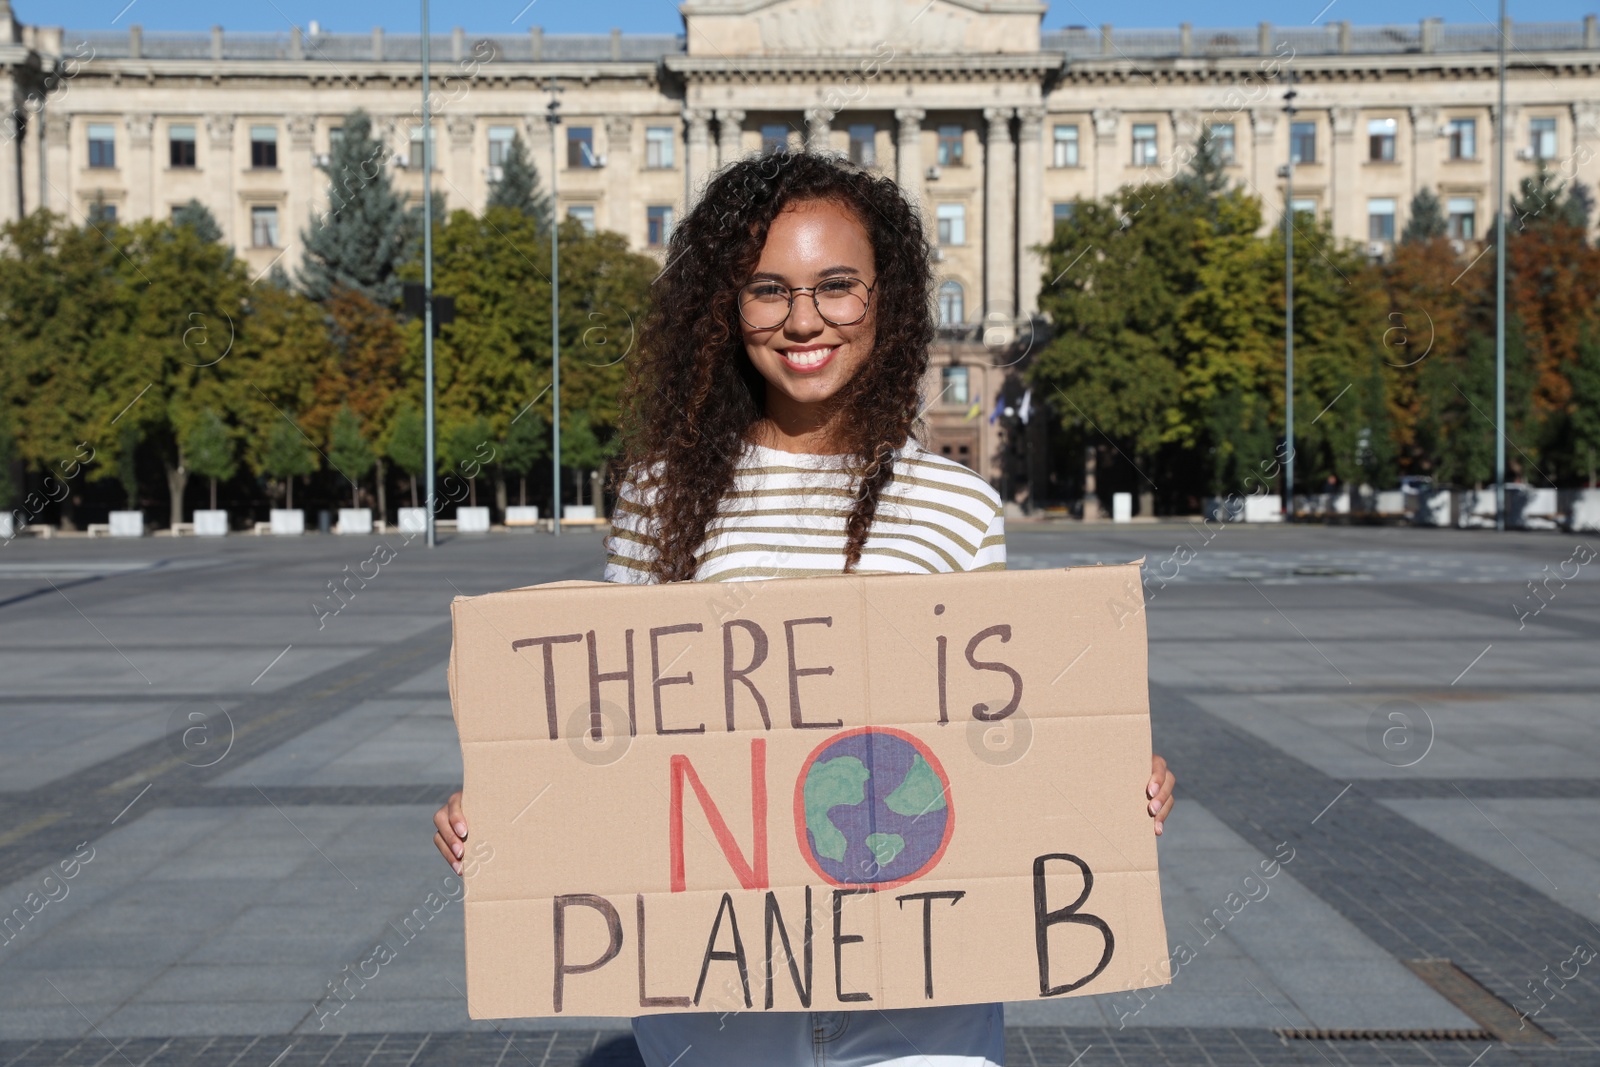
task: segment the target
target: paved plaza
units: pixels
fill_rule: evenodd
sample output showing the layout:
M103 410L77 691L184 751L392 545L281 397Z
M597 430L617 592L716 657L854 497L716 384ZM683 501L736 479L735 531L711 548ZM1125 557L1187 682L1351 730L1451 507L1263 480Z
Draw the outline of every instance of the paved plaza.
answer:
M1011 1065L1192 1064L1600 1064L1600 536L1381 528L1015 525L1008 539L1014 569L1146 560L1155 744L1177 770L1180 802L1159 845L1168 939L1192 949L1172 986L1148 992L1007 1005ZM404 939L391 962L347 1000L329 996L376 942L449 880L430 839L432 810L459 784L461 765L445 682L451 597L601 573L599 534L454 536L434 550L388 537L395 555L369 578L375 537L14 541L0 550L0 710L9 729L0 760L0 966L0 1066L107 1064L241 1067L638 1064L625 1019L470 1021L466 1012L460 905L451 903ZM1240 908L1246 878L1275 856L1282 869Z

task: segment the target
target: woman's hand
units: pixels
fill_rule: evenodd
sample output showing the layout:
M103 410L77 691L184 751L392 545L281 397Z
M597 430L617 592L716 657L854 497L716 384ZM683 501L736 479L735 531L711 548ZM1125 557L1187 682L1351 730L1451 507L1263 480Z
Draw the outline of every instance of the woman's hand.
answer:
M1164 758L1158 755L1152 755L1152 777L1147 786L1148 805L1147 811L1154 820L1154 828L1157 835L1162 835L1164 821L1172 809L1175 801L1173 795L1176 780L1174 774L1170 771ZM452 798L452 804L459 798L458 794Z
M462 809L462 792L457 790L435 814L434 821L436 828L434 843L454 872L459 875L462 871L462 860L467 832L466 822Z

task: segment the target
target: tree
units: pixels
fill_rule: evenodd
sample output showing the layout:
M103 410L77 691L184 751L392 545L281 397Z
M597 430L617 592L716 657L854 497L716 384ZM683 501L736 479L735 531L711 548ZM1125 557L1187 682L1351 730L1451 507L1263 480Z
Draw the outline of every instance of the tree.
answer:
M414 405L408 405L401 410L392 424L385 451L390 459L409 476L411 493L411 504L413 508L418 506L417 476L426 469L425 444L425 417Z
M502 164L500 179L491 183L487 208L501 207L514 210L533 220L541 233L547 231L551 215L549 197L541 192L538 172L519 133L513 136Z
M0 401L0 510L10 509L16 498L16 488L14 478L14 468L19 458L14 433L9 423L9 411L4 403ZM0 386L0 400L4 395L4 389ZM13 534L19 531L13 530Z
M517 475L519 483L519 505L527 505L527 476L535 464L549 456L550 446L548 424L536 413L530 410L513 419L507 433L498 448L499 469L503 472ZM504 485L502 475L498 488ZM505 503L502 499L499 503L503 510Z
M575 502L581 505L585 495L584 491L585 473L599 470L616 451L616 441L614 437L603 444L594 432L594 426L587 412L577 409L565 418L561 444L561 456L564 465L572 469L574 473L576 492Z
M138 428L134 423L130 422L119 430L116 473L124 495L124 506L126 510L140 510L140 503L138 489L137 462L137 451L140 440Z
M407 401L407 391L420 373L420 362L411 367L405 335L392 309L379 305L358 291L337 286L326 306L335 357L323 363L316 387L315 411L308 412L307 423L317 431L325 421L331 432L332 419L342 407L354 414L359 432L368 442L379 440L400 405ZM387 516L386 481L381 455L375 455L377 511L382 518Z
M1411 201L1408 220L1401 234L1401 245L1424 243L1444 237L1449 229L1438 197L1429 188L1423 188L1414 195Z
M190 469L198 475L208 478L210 485L210 506L213 511L217 509L217 481L231 479L237 470L236 446L222 417L209 407L189 430L184 446Z
M440 437L436 458L442 475L465 477L469 483L470 505L476 507L476 480L484 465L492 461L495 456L489 420L480 416L450 426Z
M192 229L201 241L207 243L222 241L223 233L211 211L197 199L192 199L172 210L171 221L174 226L186 226Z
M327 164L318 166L329 178L328 208L301 233L304 252L299 283L314 300L327 301L337 286L358 290L380 305L394 305L400 298L399 269L410 255L414 226L412 213L392 187L384 164L386 151L383 143L372 135L370 118L360 110L348 114Z
M1600 455L1600 328L1592 322L1586 329L1573 359L1568 362L1567 374L1572 386L1572 399L1568 414L1570 422L1572 467L1585 475L1589 488L1596 486L1596 468Z
M350 482L352 497L352 507L359 507L359 481L372 470L377 458L376 454L362 434L359 422L347 405L340 408L333 421L329 439L328 459L335 471Z
M293 509L292 494L294 477L308 475L315 470L315 462L304 434L286 416L274 422L267 434L266 448L262 460L264 472L284 482L286 489L286 508Z

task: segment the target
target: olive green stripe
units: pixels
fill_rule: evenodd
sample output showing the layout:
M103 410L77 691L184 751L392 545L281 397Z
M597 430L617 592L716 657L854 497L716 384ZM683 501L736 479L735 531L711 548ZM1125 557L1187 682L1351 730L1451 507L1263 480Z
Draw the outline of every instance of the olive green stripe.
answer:
M817 536L827 536L843 541L845 534L837 532L817 532L806 530L797 531L794 527L758 527L726 525L708 529L707 539L724 534L792 534L801 533ZM875 525L869 537L873 541L888 538L913 542L937 554L954 570L961 569L955 557L936 544L914 534L878 529ZM789 551L788 547L773 546L761 546L762 550L777 552ZM963 548L970 552L970 547L963 544Z
M843 546L798 546L779 548L764 546L734 545L714 550L699 557L699 561L702 565L713 560L747 553L783 555L788 554L831 555L843 558ZM904 560L915 564L932 573L938 573L937 569L925 560L910 553L883 546L874 546L863 551L863 556L880 555Z

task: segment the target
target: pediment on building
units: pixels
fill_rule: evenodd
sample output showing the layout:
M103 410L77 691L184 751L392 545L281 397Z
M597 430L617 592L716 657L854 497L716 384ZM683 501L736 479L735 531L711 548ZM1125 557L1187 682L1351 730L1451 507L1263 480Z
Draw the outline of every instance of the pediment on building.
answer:
M679 6L685 21L688 54L702 57L862 56L1037 53L1040 46L1040 25L1047 5L1035 0L687 0Z

